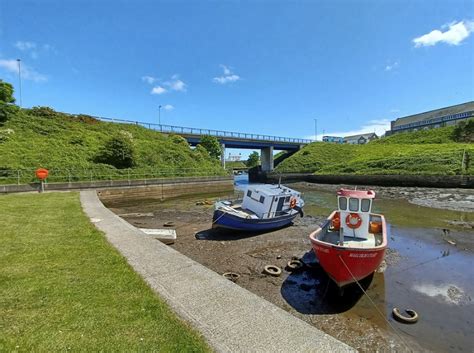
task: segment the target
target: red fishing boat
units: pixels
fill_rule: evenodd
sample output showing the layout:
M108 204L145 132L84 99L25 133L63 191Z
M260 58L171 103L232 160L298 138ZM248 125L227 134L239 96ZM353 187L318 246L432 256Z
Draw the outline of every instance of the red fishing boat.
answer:
M338 209L331 213L323 225L310 234L312 246L321 266L333 281L341 288L348 284L358 281L372 274L383 261L387 244L387 229L384 215L371 213L372 205L375 195L374 190L352 190L342 189L337 192L338 204Z

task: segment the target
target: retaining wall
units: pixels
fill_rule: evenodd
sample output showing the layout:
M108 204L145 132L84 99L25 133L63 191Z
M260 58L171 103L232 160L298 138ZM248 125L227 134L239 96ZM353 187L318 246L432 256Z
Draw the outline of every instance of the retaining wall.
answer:
M44 187L45 191L59 191L72 190L95 189L108 189L123 188L125 191L127 188L148 187L163 188L163 192L167 194L172 191L166 191L172 189L171 185L178 184L190 186L185 188L187 192L198 185L202 192L209 192L208 189L211 188L211 192L215 191L217 192L233 190L233 176L210 176L208 177L185 177L167 178L153 179L131 180L90 181L63 183L45 183ZM30 183L32 184L10 185L0 185L0 193L7 193L30 192L39 191L40 187L40 183Z
M226 177L226 179L220 180L205 180L183 181L178 181L170 183L164 183L157 185L148 185L120 188L112 188L100 189L97 193L101 200L105 203L117 201L124 202L131 200L135 201L144 200L163 200L187 195L211 193L232 192L234 188L233 178Z
M362 175L319 175L299 173L278 174L276 173L259 173L254 177L252 181L271 183L278 183L281 176L281 182L291 182L304 181L313 183L330 184L370 185L383 186L420 187L455 188L474 188L474 176L446 176L438 175L434 176L418 175L370 175L366 176Z

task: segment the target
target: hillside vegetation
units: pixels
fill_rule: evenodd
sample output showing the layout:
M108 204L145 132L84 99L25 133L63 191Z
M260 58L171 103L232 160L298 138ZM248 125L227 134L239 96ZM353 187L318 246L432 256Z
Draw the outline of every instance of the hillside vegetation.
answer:
M437 129L407 133L396 134L365 145L342 145L318 142L308 145L284 161L276 168L276 172L309 172L324 175L352 174L369 175L474 175L474 144L466 142L455 142L456 131L454 127L446 127ZM467 136L464 130L459 135L464 136L462 141L470 141L471 135Z
M9 111L6 119L0 123L0 183L11 182L19 174L23 182L33 178L32 171L39 167L47 168L51 171L49 181L61 180L67 177L69 180L121 178L125 177L136 178L183 175L219 175L224 173L218 161L210 156L206 149L201 146L192 150L185 139L179 136L162 134L137 125L102 122L86 115L74 116L57 112L49 108L15 109Z

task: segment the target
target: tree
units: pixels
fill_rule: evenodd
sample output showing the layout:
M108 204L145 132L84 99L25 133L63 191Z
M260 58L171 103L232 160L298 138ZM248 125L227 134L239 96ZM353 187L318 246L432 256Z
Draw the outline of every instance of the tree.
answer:
M202 136L199 145L200 145L205 148L211 157L215 159L220 159L222 151L221 145L220 144L217 138L213 136Z
M246 163L247 167L252 168L250 167L254 167L258 165L260 161L260 158L258 152L254 151L249 155L249 156Z
M119 169L129 168L133 167L134 163L134 148L133 143L130 137L124 134L118 134L107 141L102 149L99 153L96 158L96 162L108 164L113 166Z
M0 102L5 103L13 103L15 102L15 98L13 96L14 91L13 87L10 83L4 82L4 81L0 79Z

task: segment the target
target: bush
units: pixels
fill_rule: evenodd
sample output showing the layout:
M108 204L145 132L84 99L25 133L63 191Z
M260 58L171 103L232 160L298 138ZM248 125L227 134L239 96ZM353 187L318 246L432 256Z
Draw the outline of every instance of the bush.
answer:
M107 141L105 145L96 157L95 161L98 163L102 163L111 165L118 169L130 168L134 166L135 162L135 158L134 147L132 142L130 138L123 134L118 134Z
M470 119L470 120L461 122L454 128L453 135L454 140L458 142L466 142L470 143L474 142L474 119Z
M29 114L39 117L48 118L54 118L58 117L58 113L56 111L49 107L41 106L37 106L30 109L29 110Z

